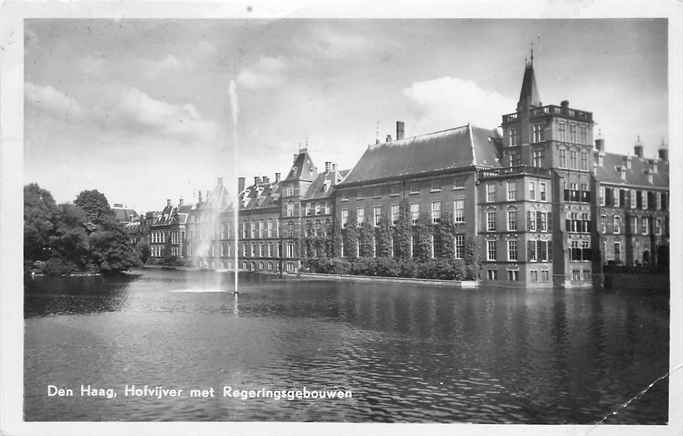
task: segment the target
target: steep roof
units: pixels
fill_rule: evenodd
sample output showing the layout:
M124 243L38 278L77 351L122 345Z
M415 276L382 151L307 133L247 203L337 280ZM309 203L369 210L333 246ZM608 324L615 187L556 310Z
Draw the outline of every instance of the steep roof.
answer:
M669 162L656 159L651 159L612 153L603 153L603 166L597 166L595 177L599 182L626 185L642 186L665 187L669 187ZM657 173L652 172L654 182L649 184L648 175L651 171L651 162L657 163ZM625 169L625 179L621 179L619 168ZM631 167L627 168L626 158L631 159Z
M518 106L518 110L521 110L521 106L524 102L528 102L532 106L543 106L540 100L540 96L536 82L533 66L533 61L526 64L523 79Z
M334 187L342 181L349 172L349 170L340 170L338 171L333 171L320 173L308 188L303 198L305 200L323 199L331 196L334 191Z
M269 208L279 206L280 192L280 182L272 182L268 183L264 183L254 184L247 187L240 194L240 210L249 210Z
M131 209L123 208L119 208L113 207L112 210L114 212L115 218L118 222L129 222L134 219L138 219L138 214L135 210Z
M410 175L418 175L435 171L462 168L475 165L485 167L499 167L497 145L498 133L494 130L479 128L469 124L460 127L370 146L340 185L378 180Z
M317 171L309 154L306 148L299 151L295 158L291 168L287 176L283 181L306 180L311 181L316 177Z

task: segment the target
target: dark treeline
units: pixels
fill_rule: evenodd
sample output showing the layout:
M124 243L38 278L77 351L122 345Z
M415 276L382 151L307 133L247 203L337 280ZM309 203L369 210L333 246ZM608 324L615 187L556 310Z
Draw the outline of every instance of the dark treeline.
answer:
M136 248L131 245L122 225L117 222L105 196L96 190L82 191L73 203L56 204L50 192L33 183L24 187L24 261L25 271L37 271L52 275L68 274L74 272L111 273L123 271L140 264L140 259Z

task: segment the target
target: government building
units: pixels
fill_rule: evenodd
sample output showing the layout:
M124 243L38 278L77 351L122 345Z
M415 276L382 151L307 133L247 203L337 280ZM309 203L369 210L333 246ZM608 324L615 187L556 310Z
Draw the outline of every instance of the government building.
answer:
M241 270L271 273L298 273L308 259L326 258L349 259L374 258L457 259L471 266L475 280L491 283L575 287L600 285L604 269L612 266L655 267L668 265L669 227L669 166L667 149L663 143L657 157L645 158L642 144L637 140L633 155L608 153L603 139L594 137L594 113L571 107L568 100L544 106L536 82L532 57L525 65L516 111L502 115L499 128L483 128L469 124L417 136L405 137L405 123L397 121L395 135L369 145L353 168L340 170L331 161L318 168L307 148L300 148L287 172L255 177L248 186L244 177L239 178L238 264ZM167 245L176 253L202 259L203 265L212 268L229 267L232 254L232 207L224 188L215 188L207 202L200 202L189 211L168 206L152 226L152 233L173 227L188 240ZM159 254L166 239L155 236L153 255ZM207 231L197 223L208 223Z

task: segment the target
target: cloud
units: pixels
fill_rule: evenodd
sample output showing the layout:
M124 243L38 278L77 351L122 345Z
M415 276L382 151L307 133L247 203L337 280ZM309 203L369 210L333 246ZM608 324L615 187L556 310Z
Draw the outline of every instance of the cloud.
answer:
M243 70L239 74L237 79L238 84L249 89L265 89L276 88L280 86L284 83L287 66L283 58L263 56L258 62Z
M328 58L339 59L357 55L368 50L379 48L376 44L377 40L373 43L363 36L356 34L338 32L326 27L316 29L312 41L307 42L318 54Z
M100 75L104 71L105 63L105 59L100 56L96 56L88 55L81 59L78 63L78 68L84 73L88 75Z
M499 125L502 112L508 108L511 113L515 106L513 100L494 91L482 88L475 82L454 77L447 76L426 81L416 82L403 90L403 94L414 104L418 114L418 122L423 130L436 130L465 124L469 122L485 128L493 128Z
M168 54L162 59L142 62L142 69L146 77L150 78L154 78L170 72L176 72L188 69L190 65L188 61L180 61L175 55Z
M217 127L215 123L204 119L193 104L173 104L152 97L137 88L127 88L122 91L118 101L108 114L113 120L118 121L135 130L150 130L185 139L191 139L209 142L215 139L217 134Z
M49 85L37 85L27 81L24 86L25 99L30 105L51 115L58 118L65 118L78 119L82 118L84 113L82 107L78 101Z

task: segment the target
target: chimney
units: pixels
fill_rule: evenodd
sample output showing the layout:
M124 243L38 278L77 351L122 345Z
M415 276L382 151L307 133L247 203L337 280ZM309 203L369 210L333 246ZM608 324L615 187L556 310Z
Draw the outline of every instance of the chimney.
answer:
M262 176L262 182L263 184L267 184L269 183L269 179L268 176Z
M276 172L275 175L275 181L276 183L280 182L281 177L281 173L280 172Z
M396 141L401 140L404 138L405 130L405 123L402 121L396 121Z
M384 142L388 143L392 142L392 137L390 134L386 136L386 141Z
M635 145L634 146L634 153L637 157L642 158L643 156L643 147L641 143L640 136L637 136Z
M238 192L240 193L244 191L245 187L245 177L238 177Z
M323 164L325 164L325 173L329 173L331 168L331 162L329 161L327 161Z
M183 198L181 198L183 197L179 198L178 208L179 206L179 208L183 206Z
M604 139L600 138L595 140L595 147L597 151L602 152L604 151Z
M254 185L259 185L261 182L261 180L259 176L254 176Z
M202 195L202 191L200 190L198 190L198 203L202 203L203 202Z
M659 160L660 159L664 161L668 161L668 149L666 148L660 148L658 151Z
M642 158L643 156L643 146L639 144L635 145L634 146L634 153L637 157Z
M169 199L167 199L167 203L166 206L169 207L171 206L171 200Z
M331 166L332 173L333 172L337 171L336 170L336 163L332 163Z

